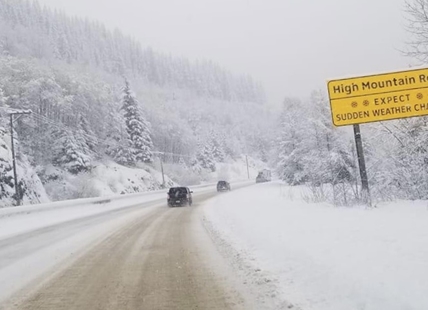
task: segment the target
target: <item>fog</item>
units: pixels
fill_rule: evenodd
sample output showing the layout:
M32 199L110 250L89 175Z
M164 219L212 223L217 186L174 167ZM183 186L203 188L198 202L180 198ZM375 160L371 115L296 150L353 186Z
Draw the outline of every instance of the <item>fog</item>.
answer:
M279 104L285 96L307 96L314 89L326 89L326 79L344 76L401 69L407 67L411 61L399 52L405 48L406 35L404 28L403 0L397 0L325 0L321 1L283 0L267 0L263 1L249 0L160 0L156 1L138 0L40 0L43 4L60 9L69 14L96 19L112 28L117 28L139 40L143 46L151 46L156 50L178 56L184 56L194 59L210 59L237 73L247 73L264 83L270 104Z

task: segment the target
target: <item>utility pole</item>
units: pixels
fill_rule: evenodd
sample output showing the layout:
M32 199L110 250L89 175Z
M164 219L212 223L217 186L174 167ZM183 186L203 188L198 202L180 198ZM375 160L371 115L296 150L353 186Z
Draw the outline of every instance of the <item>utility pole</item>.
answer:
M165 157L165 154L164 152L160 157L161 168L162 176L163 184L162 182L162 187L165 188L165 179L164 174L163 161ZM164 157L163 160L161 156L162 156Z
M248 179L250 179L249 167L248 162L248 157L246 154L246 159L247 171Z
M364 155L362 142L360 128L359 124L355 124L357 125L353 125L354 130L354 134L356 145L357 156L359 165L360 174L362 186L362 197L364 201L364 202L368 204L368 206L371 206L371 200L368 180L366 168Z
M14 179L15 195L16 202L18 206L21 205L21 199L19 190L18 185L17 172L16 165L16 161L14 143L14 131L13 127L14 115L19 115L17 119L16 120L23 115L30 114L31 114L31 111L14 111L16 112L11 112L9 113L10 121L11 141L12 156L13 166Z

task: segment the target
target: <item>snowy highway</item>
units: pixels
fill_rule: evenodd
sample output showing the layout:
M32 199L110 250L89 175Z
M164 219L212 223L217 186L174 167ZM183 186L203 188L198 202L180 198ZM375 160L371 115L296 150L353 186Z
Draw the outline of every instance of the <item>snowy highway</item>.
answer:
M16 227L26 223L26 214L1 218L0 227L11 227L10 222L15 226L15 230L8 236L3 228L0 244L0 309L193 309L197 308L216 309L245 309L244 302L224 270L215 250L201 223L200 204L218 194L213 187L196 189L193 207L166 208L165 192L160 199L157 194L148 201L139 203L134 198L128 205L53 224L47 220L48 225L31 230L21 227L22 233L18 233ZM40 219L51 216L50 212L35 215ZM76 217L72 211L62 217ZM244 182L234 188L250 184Z
M242 1L0 0L0 310L136 309L161 310L428 310L428 0L328 1Z
M0 309L239 309L272 310L281 309L310 310L376 310L427 309L426 288L428 284L427 222L428 218L426 203L422 201L400 201L380 204L372 209L335 207L326 203L311 203L307 201L308 188L287 186L279 182L259 184L250 181L232 184L232 192L217 193L214 186L195 188L193 207L170 208L166 206L165 192L126 198L101 204L84 204L77 206L37 206L0 210Z

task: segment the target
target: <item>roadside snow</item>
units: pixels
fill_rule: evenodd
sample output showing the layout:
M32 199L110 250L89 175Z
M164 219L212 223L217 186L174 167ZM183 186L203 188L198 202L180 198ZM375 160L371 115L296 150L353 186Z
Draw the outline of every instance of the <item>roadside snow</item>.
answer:
M17 174L21 183L21 187L23 191L23 195L22 199L24 204L32 204L49 202L50 200L39 178L34 169L30 164L27 157L19 151L19 143L16 143L17 153ZM5 129L0 126L0 205L1 208L13 205L15 201L13 197L15 194L15 190L13 182L12 157L10 142L10 137Z
M59 202L37 206L22 207L22 210L15 208L10 208L0 209L0 240L19 234L43 228L77 219L83 218L98 214L104 213L115 210L152 201L158 201L166 197L165 192L142 196L123 197L123 199L117 200L106 200L100 203L90 202L90 199L84 199L82 204L79 200ZM96 201L94 198L92 201ZM14 211L17 213L12 213Z
M36 205L0 209L0 242L3 246L0 251L0 302L16 291L23 288L42 274L50 271L54 274L76 259L82 251L92 243L97 242L109 236L115 229L119 229L128 221L138 216L146 214L157 208L166 207L166 188L159 191L144 193L110 196L106 198L91 198L72 200ZM198 196L216 191L216 184L207 184L190 188L194 191L194 199L198 200ZM248 181L232 183L236 186L248 185Z
M133 168L122 166L110 161L94 163L94 166L90 172L74 175L52 166L47 166L43 173L44 179L49 180L45 184L45 188L52 200L57 201L80 198L95 197L103 197L118 194L126 194L152 191L160 189L162 184L162 176L160 172L155 170L149 166L142 164L138 167ZM165 181L167 186L172 186L175 184L165 175Z
M428 309L428 296L426 290L428 286L428 214L426 202L400 202L383 204L372 210L353 208L335 208L326 204L307 204L300 197L301 188L292 188L276 183L258 185L218 196L205 205L205 219L213 234L233 247L244 266L246 276L261 286L268 286L269 294L265 293L264 298L285 300L302 309L333 310L399 310L408 309L423 310Z
M79 199L35 205L5 208L0 208L0 240L15 235L73 220L124 208L150 202L160 202L166 204L166 197L167 189L163 189L157 191L131 194L125 195L116 195L105 197ZM216 184L208 184L190 187L195 195L215 191ZM248 184L248 181L233 182L232 185L239 185Z
M47 234L44 239L34 239L37 241L26 242L23 240L14 246L13 251L8 255L0 257L0 296L0 303L8 298L17 291L36 281L30 288L40 284L46 283L50 278L56 275L63 270L77 259L92 245L106 238L115 231L119 229L133 218L147 214L159 205L154 204L150 207L139 209L135 209L130 212L120 214L116 214L99 222L94 221L93 225L81 226L71 226L64 230L68 234L64 237L64 231L58 228L55 233ZM47 225L50 222L45 221L39 215L40 223ZM20 257L20 253L26 253L30 249L34 250L27 255ZM13 256L14 262L8 266L7 263ZM33 236L37 236L39 232L35 231ZM43 280L37 278L44 274ZM51 242L47 247L46 242ZM6 266L1 265L6 262Z

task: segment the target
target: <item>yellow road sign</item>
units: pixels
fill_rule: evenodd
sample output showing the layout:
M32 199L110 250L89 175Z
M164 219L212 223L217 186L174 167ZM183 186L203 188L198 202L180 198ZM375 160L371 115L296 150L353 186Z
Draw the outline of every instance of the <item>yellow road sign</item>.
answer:
M335 126L341 126L396 119L410 117L428 115L428 69L418 69L413 70L359 77L328 81L328 88L333 122Z

